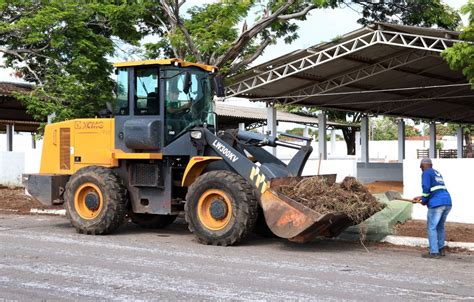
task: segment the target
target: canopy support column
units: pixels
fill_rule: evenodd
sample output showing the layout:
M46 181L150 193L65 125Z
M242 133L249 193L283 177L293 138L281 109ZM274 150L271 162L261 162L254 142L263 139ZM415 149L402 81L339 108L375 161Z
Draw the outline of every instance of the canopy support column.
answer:
M31 140L32 146L31 144L32 149L36 149L36 144L35 133L32 132L31 135Z
M337 130L333 129L331 131L331 155L335 156L334 155L336 150L336 131Z
M239 130L245 131L245 123L239 123L238 126Z
M361 118L361 130L360 134L361 142L361 162L366 163L370 162L369 161L369 116L365 116Z
M322 112L318 114L318 137L319 155L321 160L326 160L327 158L327 152L326 131L326 124L327 126L326 117L326 113L327 112L323 111Z
M463 130L465 130L461 127L460 127L456 129L457 147L457 158L463 158Z
M405 123L403 119L399 119L401 120L398 120L398 161L399 163L403 163L403 161L405 158Z
M276 131L277 127L277 115L276 117L277 112L276 109L273 104L269 103L267 103L267 128L270 133L270 135L275 136L277 135ZM276 149L274 146L272 149L272 153L275 157L276 155Z
M14 129L14 125L12 124L7 124L6 127L6 140L7 151L12 152L13 150L13 141Z
M429 139L430 143L429 152L429 158L436 158L436 124L435 122L431 122L429 125L430 133Z

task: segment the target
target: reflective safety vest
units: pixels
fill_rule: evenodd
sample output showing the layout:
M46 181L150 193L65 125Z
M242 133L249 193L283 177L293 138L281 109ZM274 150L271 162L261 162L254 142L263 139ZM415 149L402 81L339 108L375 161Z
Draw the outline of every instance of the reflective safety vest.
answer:
M431 168L429 168L422 172L422 191L423 189L422 198L422 203L427 204L429 208L433 208L444 205L452 205L451 197L445 185L442 175L437 171Z

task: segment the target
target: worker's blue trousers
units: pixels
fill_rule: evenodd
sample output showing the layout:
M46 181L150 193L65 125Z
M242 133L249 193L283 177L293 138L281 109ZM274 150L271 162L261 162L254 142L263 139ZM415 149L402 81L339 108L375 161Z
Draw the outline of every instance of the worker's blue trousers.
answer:
M427 223L427 227L429 243L430 253L439 253L440 249L444 248L445 242L445 223L448 215L451 209L451 206L441 206L437 207L428 209Z

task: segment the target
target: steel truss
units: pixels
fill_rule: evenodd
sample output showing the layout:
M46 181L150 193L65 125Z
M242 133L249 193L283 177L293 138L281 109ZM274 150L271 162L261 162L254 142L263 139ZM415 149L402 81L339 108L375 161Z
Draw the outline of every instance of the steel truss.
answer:
M381 44L433 52L440 53L457 42L463 41L453 39L434 37L381 30L376 30L323 50L311 53L304 57L283 65L272 67L268 70L259 73L253 76L230 85L226 88L227 97L239 96L244 97L252 90L280 80L348 55L349 55L374 45Z
M426 52L418 51L411 51L388 59L338 76L323 82L317 83L306 88L292 92L293 96L288 97L283 99L279 99L279 101L285 104L292 104L303 100L315 95L325 93L351 84L359 81L400 67L420 60L426 57Z

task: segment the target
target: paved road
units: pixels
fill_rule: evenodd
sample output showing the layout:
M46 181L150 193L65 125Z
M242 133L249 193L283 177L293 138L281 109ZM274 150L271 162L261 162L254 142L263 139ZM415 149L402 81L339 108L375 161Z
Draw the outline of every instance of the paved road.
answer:
M90 236L76 234L63 217L0 215L0 299L37 300L177 300L358 300L372 301L403 300L474 300L474 255L449 255L443 260L423 259L419 257L419 251L384 247L369 247L370 254L358 245L327 240L305 245L292 244L282 240L254 237L244 245L235 247L218 247L199 245L182 225L176 224L169 229L158 231L143 230L131 225L123 227L118 234L106 236Z

